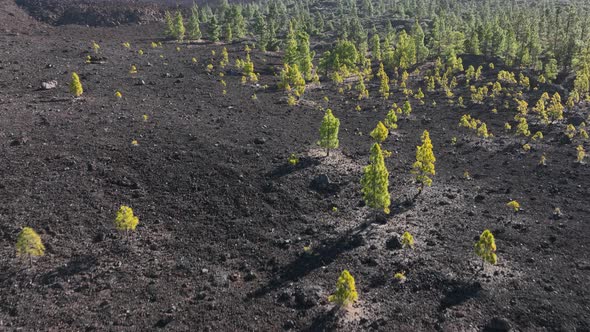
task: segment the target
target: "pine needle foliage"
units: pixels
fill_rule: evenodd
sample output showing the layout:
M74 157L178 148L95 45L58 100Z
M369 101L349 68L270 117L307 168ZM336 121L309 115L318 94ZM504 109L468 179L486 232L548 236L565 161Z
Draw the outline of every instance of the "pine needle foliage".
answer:
M348 270L344 270L339 277L336 284L336 292L328 297L328 300L342 307L347 306L353 303L358 300L358 294L356 290L355 281L353 277Z
M72 94L76 97L82 96L83 92L83 88L79 77L77 73L73 72L71 76L71 81L69 85L69 89Z
M431 186L432 182L431 176L435 175L435 165L436 159L433 153L433 146L429 134L428 130L424 130L422 137L422 146L417 146L416 155L416 162L414 162L413 167L412 173L415 174L417 183L421 184L420 190L421 192L424 186Z
M128 232L129 230L134 231L137 226L139 222L138 217L133 214L132 208L122 205L117 212L115 222L114 220L115 227L119 230Z
M370 164L364 168L364 173L361 179L362 193L365 204L369 207L375 209L383 209L386 214L390 212L389 207L391 203L390 198L390 194L388 190L389 182L389 173L385 165L382 149L378 143L374 143L370 151Z
M45 249L40 237L32 228L28 227L24 227L17 237L16 250L17 256L24 256L28 257L32 263L32 257L38 257L44 255Z
M406 231L402 236L401 243L403 248L409 248L413 249L414 245L414 238L410 233Z
M340 123L339 119L334 116L331 109L327 109L320 127L320 139L318 142L319 146L326 149L327 157L330 153L330 149L338 148L339 144L338 136Z
M484 230L484 231L480 236L479 240L475 244L475 251L478 256L482 259L482 267L485 262L494 265L498 262L497 261L496 248L495 239L492 233L488 230Z
M370 136L378 143L382 143L387 137L389 132L386 126L385 126L380 120L374 130L370 133Z

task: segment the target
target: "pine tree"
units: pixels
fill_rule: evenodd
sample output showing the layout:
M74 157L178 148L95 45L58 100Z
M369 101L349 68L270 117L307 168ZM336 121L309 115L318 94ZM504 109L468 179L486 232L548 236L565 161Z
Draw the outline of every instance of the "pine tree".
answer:
M370 46L372 57L378 61L381 61L381 54L380 37L378 33L374 33L372 37L371 38L371 44L370 42L371 48Z
M174 21L173 30L173 35L176 40L181 41L183 40L185 35L186 29L185 30L182 14L180 11L177 11Z
M171 13L170 12L166 10L165 13L165 28L164 32L165 36L169 38L173 38L174 34L174 25Z
M128 233L130 231L134 231L139 222L138 217L133 214L133 210L130 207L122 205L117 212L116 217L114 223L117 230L124 231Z
M558 92L554 92L556 93L552 96L549 106L547 108L547 112L552 121L557 121L563 119L563 113L564 107L561 102L561 97Z
M233 37L232 26L228 23L227 23L223 25L223 31L224 39L227 43L231 43L233 39Z
M229 57L228 52L226 47L225 46L222 50L221 54L222 58L219 63L221 68L225 68L229 62ZM242 67L243 69L243 64Z
M293 22L291 22L289 27L289 31L287 37L284 54L283 61L290 66L298 64L298 58L297 45L296 34L295 30L293 26Z
M370 164L364 168L364 172L361 180L362 192L364 201L367 206L374 209L383 209L385 213L389 214L390 196L388 189L389 183L389 173L385 165L382 150L378 143L374 143L370 151Z
M480 236L479 240L474 246L476 254L482 259L482 270L483 270L485 262L495 265L497 262L496 248L495 239L493 235L489 230L485 230Z
M397 47L394 52L394 66L403 70L408 69L412 65L416 63L416 46L414 40L407 34L405 30L402 30L398 36Z
M544 67L544 77L550 81L552 81L556 79L558 75L558 64L556 59L552 58L550 58Z
M217 42L220 40L221 30L217 17L213 15L210 21L209 30L209 37L212 42Z
M312 75L313 65L312 61L314 54L310 50L310 44L309 35L303 31L297 34L297 48L298 64L304 78L308 81L312 80Z
M28 227L24 227L19 234L17 238L16 248L17 256L25 256L29 257L30 264L32 265L32 257L38 257L44 255L45 248L39 236L32 228Z
M369 91L368 91L364 82L364 77L361 75L359 75L359 79L357 85L356 84L356 89L359 93L358 98L360 100L369 98Z
M339 277L336 284L336 292L328 297L328 301L333 302L342 307L349 305L353 303L358 300L358 294L355 285L355 281L353 277L348 270L344 270Z
M386 126L385 126L380 120L374 130L370 133L370 136L378 143L382 143L387 137L389 133L389 132Z
M385 72L383 63L380 63L380 67L378 72L376 76L380 78L380 86L379 91L382 96L384 99L388 99L390 94L389 78L386 72Z
M261 11L256 11L254 19L253 31L257 38L257 44L258 48L262 51L266 51L268 47L269 41L269 35L268 27L266 21L264 17L260 12Z
M338 148L339 144L338 135L340 123L339 119L334 116L331 109L327 109L320 127L320 139L318 143L319 146L326 149L327 157L330 153L330 149Z
M416 20L413 26L411 33L412 37L414 41L416 53L416 58L417 62L421 62L425 60L428 56L429 51L424 42L425 36L424 32L418 20Z
M423 133L421 140L422 140L422 146L417 146L416 155L416 161L413 165L412 173L416 175L416 182L420 183L420 188L418 194L420 194L425 186L431 186L432 182L431 176L435 175L435 165L436 159L433 153L433 146L427 130L426 129Z
M389 129L396 129L398 128L397 121L398 120L397 118L396 111L393 109L391 109L386 116L384 123Z
M402 108L403 114L407 117L409 117L411 113L412 109L410 102L407 100L406 100L403 105Z
M193 40L196 40L201 39L202 35L200 28L200 23L197 4L196 6L195 4L191 11L191 15L188 22L187 27L187 33L189 38Z
M76 97L77 97L81 96L83 92L83 88L79 78L78 74L74 72L71 76L71 81L69 87L71 93Z

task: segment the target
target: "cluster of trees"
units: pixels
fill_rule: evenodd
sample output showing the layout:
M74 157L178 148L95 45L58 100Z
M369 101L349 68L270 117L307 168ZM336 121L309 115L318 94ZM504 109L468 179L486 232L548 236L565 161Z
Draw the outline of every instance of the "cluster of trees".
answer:
M338 72L343 68L353 70L358 65L366 65L367 56L384 64L387 73L405 70L429 58L441 58L444 63L456 62L458 54L466 53L502 59L509 66L518 66L536 72L540 82L557 80L559 72L573 71L576 75L575 90L581 99L590 93L590 9L581 1L571 1L566 4L553 1L538 1L508 2L496 0L477 2L461 0L438 1L434 0L407 0L402 2L391 0L338 0L330 4L317 0L296 1L292 0L278 0L245 4L229 4L224 0L213 9L208 5L192 8L186 31L180 11L173 17L169 12L166 16L167 26L166 33L172 38L180 40L186 35L193 40L201 37L200 24L205 24L208 38L214 41L223 40L228 42L251 35L260 51L285 49L285 62L292 68L295 63L307 82L311 80L314 55L307 46L311 38L333 40L339 40L335 46L321 55L318 65L322 73ZM392 20L403 20L405 26L393 28ZM336 7L331 11L325 10L327 5Z
M214 11L208 6L200 8L195 4L190 10L190 15L185 27L185 25L182 13L179 9L173 16L169 11L165 11L165 29L164 34L168 37L180 41L186 38L193 40L202 38L201 26L201 22L207 23L209 39L216 42L222 39L227 42L231 42L236 39L240 39L245 37L247 33L246 20L242 14L242 5L230 5L225 1Z

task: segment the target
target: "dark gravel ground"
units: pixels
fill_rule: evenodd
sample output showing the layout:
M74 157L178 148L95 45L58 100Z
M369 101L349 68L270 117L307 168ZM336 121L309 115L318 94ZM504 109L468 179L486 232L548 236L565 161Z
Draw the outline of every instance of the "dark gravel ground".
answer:
M205 44L177 45L168 43L154 50L148 45L160 35L158 25L105 28L26 26L28 33L0 33L0 303L0 330L50 331L249 330L459 331L502 330L509 326L519 331L586 331L590 329L589 189L590 167L575 163L575 146L588 143L562 141L563 123L544 128L531 122L532 131L542 130L546 137L525 154L520 147L526 141L502 130L504 122L512 121L515 111L501 109L502 101L487 100L485 105L449 106L441 92L427 94L424 106L413 100L414 112L383 145L394 154L387 161L394 208L384 224L373 222L372 213L362 206L359 181L371 143L368 133L386 114L391 103L404 100L398 88L388 102L379 99L376 79L370 85L371 100L357 102L354 91L339 94L331 82L309 89L301 106L288 106L273 74L281 60L278 55L253 52L257 71L263 72L260 85L242 84L232 67L218 68L222 45ZM437 158L435 182L413 204L408 200L417 192L410 171L421 132L429 129ZM36 260L32 269L14 256L15 238L23 225L37 229L47 247L46 256ZM332 108L341 121L340 148L327 158L315 147L323 106ZM356 279L360 299L349 311L335 311L327 300L341 271L348 268ZM476 238L487 227L496 235L499 264L478 274L480 264L472 249ZM130 205L141 220L137 231L129 241L113 229L114 214L121 204ZM486 122L496 137L484 141L456 124L465 112ZM70 73L79 72L86 93L76 101L66 92ZM395 237L409 230L416 238L416 250L407 253L395 248ZM99 42L104 64L84 64L91 40ZM313 179L325 173L335 185L333 190L319 191L309 187ZM566 112L566 122L588 117L587 103ZM244 44L228 45L231 63L244 55ZM225 73L226 96L218 76L206 72L208 62ZM505 204L516 198L524 210L512 218ZM41 81L58 80L58 89L39 91ZM302 159L297 167L288 167L286 160L294 152ZM408 281L397 285L392 274L405 270ZM533 106L540 91L524 92ZM542 153L547 154L547 167L536 165ZM497 71L484 71L485 81L494 80ZM455 92L469 101L467 88ZM137 65L139 74L128 74L131 64ZM552 216L556 206L563 213L559 219ZM133 45L129 51L120 45L125 40ZM302 247L311 245L311 253L305 253ZM467 170L473 180L462 177ZM118 89L124 98L113 96Z

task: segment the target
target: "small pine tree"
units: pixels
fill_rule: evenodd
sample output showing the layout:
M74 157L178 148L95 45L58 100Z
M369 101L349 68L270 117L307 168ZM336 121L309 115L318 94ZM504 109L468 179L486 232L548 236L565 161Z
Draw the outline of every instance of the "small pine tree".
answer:
M374 143L370 151L370 164L364 168L364 173L361 179L361 182L363 198L367 206L374 209L383 209L385 213L389 214L390 196L388 189L389 183L389 173L385 165L382 150L378 143Z
M209 27L209 37L212 42L218 42L220 38L221 32L221 28L218 21L217 16L213 15L210 22Z
M98 44L94 41L92 41L92 49L93 49L95 54L98 54L100 49L100 45Z
M409 101L406 100L403 105L402 108L403 114L407 117L409 117L411 113L412 109L412 108Z
M402 246L402 248L408 248L413 249L414 245L414 238L410 233L406 231L402 236L401 242Z
M336 292L328 297L328 301L333 302L342 307L347 306L353 303L358 300L358 294L356 290L355 281L353 277L348 270L344 270L339 277L336 284Z
M582 145L578 145L576 149L577 151L577 159L576 161L581 164L586 156L586 153L584 148Z
M417 93L413 96L421 103L419 104L424 104L424 102L423 100L425 96L421 88L419 88Z
M83 88L79 77L77 73L73 72L71 76L71 81L69 85L69 89L72 94L76 97L82 96L83 92Z
M191 13L191 15L187 24L187 34L190 39L195 40L201 39L202 35L200 28L200 22L199 18L198 9L196 5L192 8Z
M229 62L229 57L228 52L226 48L227 47L224 47L221 52L222 58L220 62L220 66L221 68L225 68Z
M479 137L488 138L492 135L487 131L487 125L484 123L483 122L477 130L477 134Z
M382 143L387 137L389 132L387 128L380 120L374 130L370 133L370 136L378 143Z
M416 182L420 183L420 188L418 194L420 194L425 186L431 186L432 182L431 175L435 175L435 165L436 159L433 153L433 146L427 130L424 130L422 137L422 145L417 147L416 156L416 161L413 165L412 173L416 175Z
M176 40L181 41L184 39L186 30L184 26L184 24L182 14L179 10L176 14L174 21L173 28L173 36Z
M548 114L552 121L557 121L563 119L563 115L564 107L561 102L561 98L558 92L556 92L552 97L550 103L550 104L547 109Z
M519 120L519 124L517 125L517 129L516 133L517 135L530 136L531 132L530 132L526 118L522 117L519 117L518 120Z
M474 248L476 253L482 260L482 271L486 262L493 265L497 264L497 255L495 254L496 248L495 240L493 234L489 230L485 230L480 236L479 240L475 244Z
M165 11L165 28L164 32L165 36L169 37L170 38L174 38L174 22L171 14L169 11Z
M390 94L389 78L387 74L384 69L383 63L381 63L377 75L380 79L380 87L379 91L381 95L384 99L388 99Z
M122 205L117 212L116 217L114 223L117 230L125 231L127 233L130 231L134 231L139 222L138 217L133 214L133 210L130 207Z
M227 43L231 43L233 40L233 33L231 24L228 21L223 27L223 33L224 39Z
M28 227L24 227L17 237L16 250L17 256L27 256L31 265L32 265L32 257L38 257L44 255L45 248L42 242L40 237L32 228Z
M331 109L327 109L320 127L320 139L318 142L319 146L326 149L327 155L328 157L330 153L330 149L338 148L339 144L338 135L340 123L339 119L334 116Z
M397 112L393 109L391 109L386 116L384 123L389 129L397 129L398 127L397 123L398 119L396 113Z
M359 93L358 100L367 99L369 96L369 92L366 87L363 76L361 75L359 78L358 84L356 85L356 89Z

